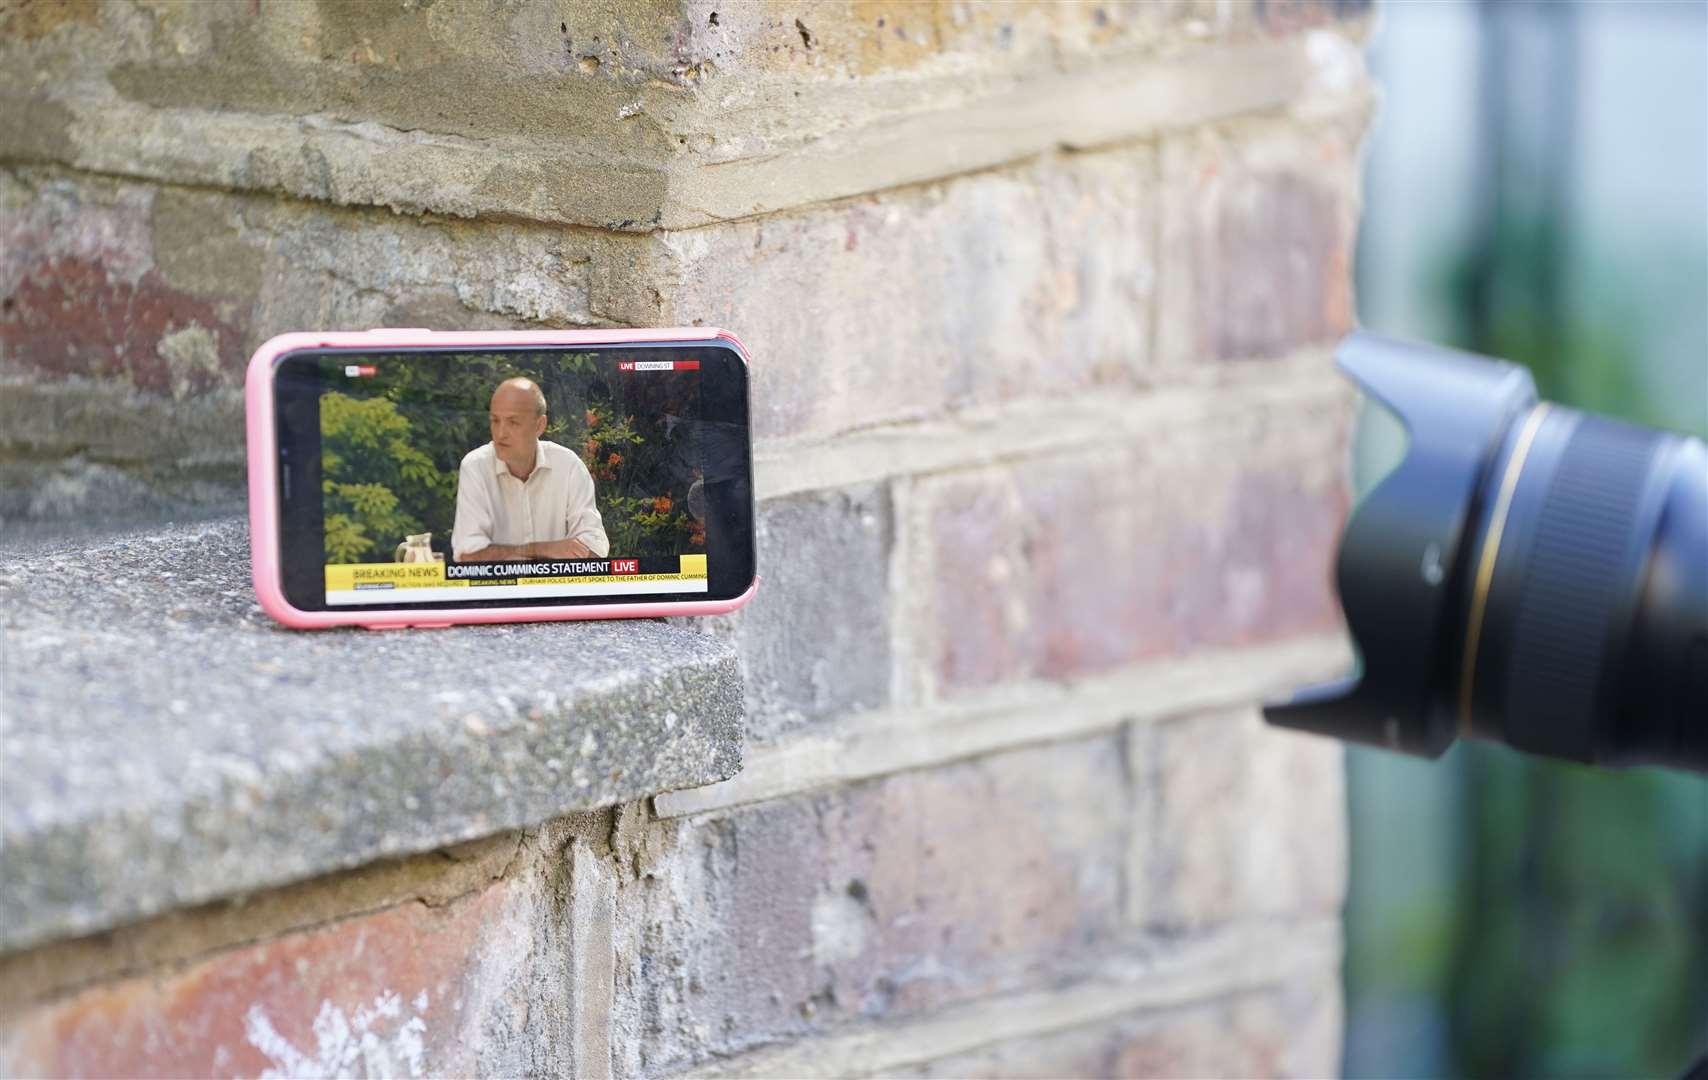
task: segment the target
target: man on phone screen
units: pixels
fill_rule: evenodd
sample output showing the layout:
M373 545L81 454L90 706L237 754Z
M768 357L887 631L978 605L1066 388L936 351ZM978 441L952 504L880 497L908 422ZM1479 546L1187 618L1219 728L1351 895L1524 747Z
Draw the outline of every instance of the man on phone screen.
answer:
M499 385L490 402L491 441L465 455L460 466L452 542L453 558L463 562L479 562L607 557L610 545L595 503L594 481L580 458L570 449L540 438L547 425L547 401L537 384L526 378L512 378Z

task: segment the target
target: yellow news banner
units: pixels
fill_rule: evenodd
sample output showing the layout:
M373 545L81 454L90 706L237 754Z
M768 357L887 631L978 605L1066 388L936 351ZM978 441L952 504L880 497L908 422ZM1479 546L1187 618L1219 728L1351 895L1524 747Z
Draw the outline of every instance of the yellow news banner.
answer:
M327 592L356 591L359 586L385 586L398 589L417 588L482 587L492 583L486 581L446 578L442 562L410 564L389 563L329 565L325 567L325 588ZM554 577L526 577L518 580L529 585L554 584L610 584L633 582L703 579L707 577L707 556L703 554L685 554L679 556L680 573L674 574L585 575Z

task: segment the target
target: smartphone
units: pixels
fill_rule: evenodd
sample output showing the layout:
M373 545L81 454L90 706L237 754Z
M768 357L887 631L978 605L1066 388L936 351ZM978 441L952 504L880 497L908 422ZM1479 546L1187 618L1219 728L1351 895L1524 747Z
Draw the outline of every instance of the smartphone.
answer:
M747 355L735 336L712 328L484 333L391 329L346 333L292 333L272 338L253 355L245 378L253 577L262 610L292 628L360 626L376 629L519 621L716 614L742 606L757 588Z

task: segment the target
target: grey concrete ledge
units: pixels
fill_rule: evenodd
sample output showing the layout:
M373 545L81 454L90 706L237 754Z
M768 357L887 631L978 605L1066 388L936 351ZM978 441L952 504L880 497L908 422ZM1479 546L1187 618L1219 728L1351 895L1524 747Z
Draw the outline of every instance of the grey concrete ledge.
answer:
M743 694L734 649L706 635L656 621L523 625L398 632L285 630L259 611L250 584L246 525L229 520L106 539L71 551L42 545L0 566L0 952L95 932L150 915L535 823L563 814L728 778L741 768Z
M36 127L0 128L0 155L17 162L61 165L115 177L279 194L347 206L385 206L400 214L500 218L637 233L697 228L1001 166L1061 147L1089 149L1279 108L1360 107L1366 87L1359 42L1337 29L1308 34L1208 42L1164 56L1147 47L1080 57L1068 65L1048 49L1025 62L1000 62L987 69L956 63L878 78L717 77L693 90L657 80L633 90L566 86L553 114L573 110L588 127L576 132L466 134L400 128L377 120L189 105L162 107L126 98L102 77L0 79L0 112L44 117Z

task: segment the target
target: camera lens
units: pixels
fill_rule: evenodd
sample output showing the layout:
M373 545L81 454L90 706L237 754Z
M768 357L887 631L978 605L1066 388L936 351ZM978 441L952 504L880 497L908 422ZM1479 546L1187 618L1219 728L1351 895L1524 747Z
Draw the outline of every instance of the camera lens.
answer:
M1701 441L1537 401L1533 382L1522 368L1478 357L1356 334L1341 345L1340 367L1405 426L1408 442L1403 459L1354 509L1341 543L1336 580L1362 670L1350 678L1304 691L1291 702L1265 710L1272 723L1435 757L1460 735L1501 741L1527 752L1603 764L1653 763L1708 771L1708 450Z

